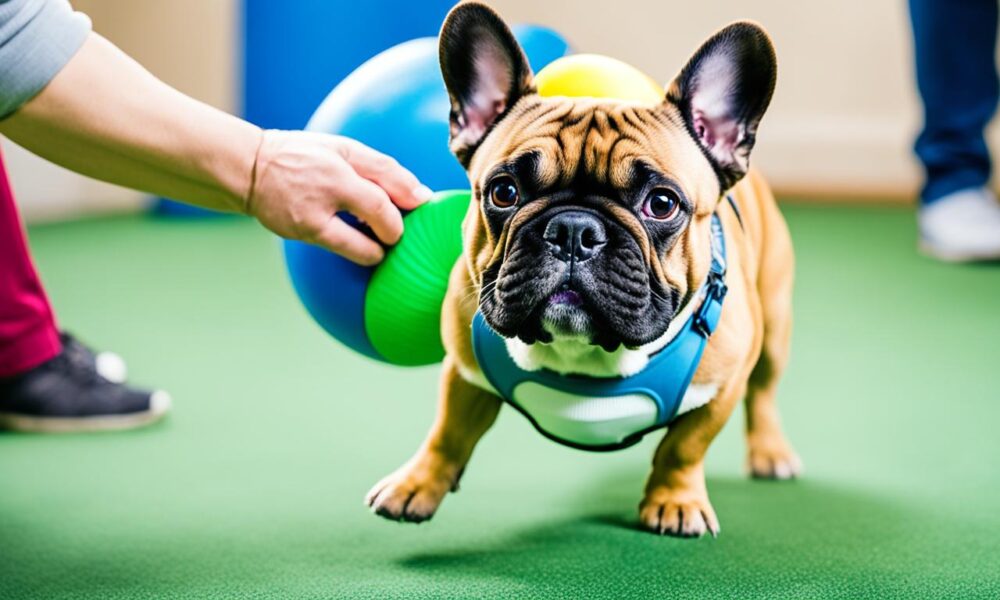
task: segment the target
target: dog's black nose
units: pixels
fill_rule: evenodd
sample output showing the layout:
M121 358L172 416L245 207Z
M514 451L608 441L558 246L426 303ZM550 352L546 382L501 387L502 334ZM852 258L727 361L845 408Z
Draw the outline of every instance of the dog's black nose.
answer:
M570 210L559 213L550 219L546 226L543 236L552 251L560 260L582 262L592 258L607 242L607 238L605 228L598 217L590 212L575 210Z

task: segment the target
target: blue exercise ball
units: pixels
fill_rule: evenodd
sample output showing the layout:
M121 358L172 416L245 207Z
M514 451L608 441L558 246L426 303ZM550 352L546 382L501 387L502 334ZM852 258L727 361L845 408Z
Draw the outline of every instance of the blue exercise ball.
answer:
M466 174L448 148L450 104L440 71L437 39L428 37L411 40L388 49L363 64L334 88L310 119L306 130L338 134L350 137L393 157L410 170L427 186L436 191L468 187ZM514 27L514 31L535 71L570 52L567 42L551 29L530 25Z
M306 130L349 136L392 157L415 174L425 185L435 190L464 189L469 185L465 172L448 148L450 103L440 71L437 38L420 38L394 46L365 62L334 88L310 119ZM284 252L288 272L298 296L314 320L336 339L358 352L377 360L386 360L373 346L364 328L365 295L372 275L377 268L362 267L320 248L296 241L284 241ZM546 27L523 25L512 28L535 71L571 52L568 43L557 33ZM357 222L347 215L341 215L352 224Z
M393 157L410 170L431 189L449 189L467 187L468 181L462 168L448 150L448 118L450 106L438 66L437 38L420 38L400 44L375 56L349 75L328 95L308 123L306 130L338 134L352 138Z
M521 45L525 50L528 60L533 72L537 73L550 63L571 53L571 49L566 39L552 29L536 25L524 24L512 27L513 32Z

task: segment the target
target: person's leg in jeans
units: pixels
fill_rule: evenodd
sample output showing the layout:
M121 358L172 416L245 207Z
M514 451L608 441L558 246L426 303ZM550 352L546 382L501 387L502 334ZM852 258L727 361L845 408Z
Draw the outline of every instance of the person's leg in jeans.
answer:
M75 339L59 331L50 304L31 260L23 228L0 153L0 427L28 431L78 431L135 427L154 421L165 413L169 406L169 397L162 392L149 392L131 389L107 378L108 368L100 369L100 358Z
M924 108L924 127L915 144L915 151L923 165L926 178L921 194L921 227L925 249L944 258L966 259L989 258L1000 254L1000 207L987 187L991 173L991 161L984 135L986 127L996 111L1000 90L995 58L998 18L998 0L909 0L914 39L917 82Z

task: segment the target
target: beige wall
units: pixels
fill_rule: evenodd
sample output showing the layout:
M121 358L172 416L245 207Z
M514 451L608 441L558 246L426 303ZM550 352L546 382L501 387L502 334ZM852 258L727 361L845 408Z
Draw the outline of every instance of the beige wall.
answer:
M226 110L236 110L239 71L237 49L237 0L72 0L73 7L91 17L95 30L122 48L157 76L188 94ZM50 164L17 147L8 141L3 142L15 192L24 215L28 221L58 219L92 212L140 209L146 200L142 194L87 179Z
M534 21L555 27L570 39L578 51L608 54L632 63L664 83L674 76L701 41L729 21L748 18L761 22L773 37L779 57L779 82L772 105L761 126L754 161L781 191L817 194L910 195L916 188L920 177L910 151L912 134L919 123L918 103L913 90L908 17L904 0L842 0L835 2L780 0L582 0L562 2L539 0L494 0L494 4L510 21Z
M237 94L240 72L236 59L238 27L237 10L240 0L72 0L74 7L90 16L95 30L120 47L160 78L182 91L225 110L235 110L238 101Z

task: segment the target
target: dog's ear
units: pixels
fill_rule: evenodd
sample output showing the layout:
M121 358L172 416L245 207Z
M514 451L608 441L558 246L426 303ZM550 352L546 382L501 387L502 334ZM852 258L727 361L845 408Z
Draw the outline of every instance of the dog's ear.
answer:
M467 166L472 154L492 125L524 95L533 92L533 77L527 58L511 31L496 12L487 6L476 2L459 4L450 12L443 25L439 45L440 65L451 103L450 124L450 147L463 165Z
M776 80L776 59L773 46L768 35L759 25L749 22L736 22L722 29L703 44L669 87L666 100L679 107L688 128L716 170L723 190L728 189L745 175L749 166L749 155L754 143L758 125L771 100Z

